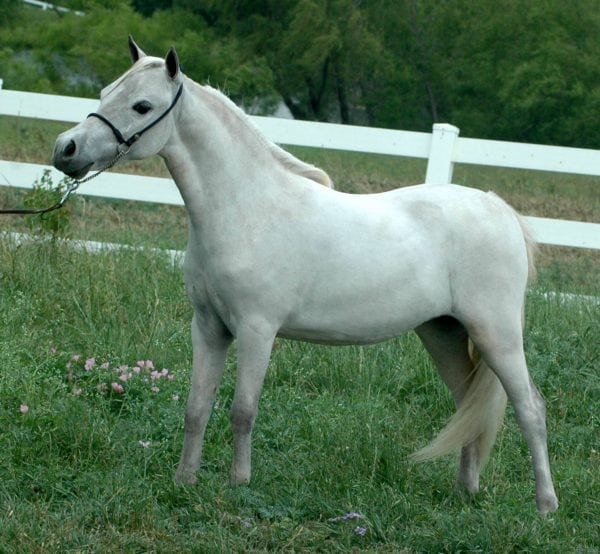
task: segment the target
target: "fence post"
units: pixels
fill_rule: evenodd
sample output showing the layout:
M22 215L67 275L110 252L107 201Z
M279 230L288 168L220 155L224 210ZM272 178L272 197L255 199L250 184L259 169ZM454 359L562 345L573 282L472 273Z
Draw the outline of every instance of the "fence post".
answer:
M452 157L454 145L460 131L458 128L450 124L436 123L433 127L431 144L425 181L425 184L446 184L452 181L453 166Z

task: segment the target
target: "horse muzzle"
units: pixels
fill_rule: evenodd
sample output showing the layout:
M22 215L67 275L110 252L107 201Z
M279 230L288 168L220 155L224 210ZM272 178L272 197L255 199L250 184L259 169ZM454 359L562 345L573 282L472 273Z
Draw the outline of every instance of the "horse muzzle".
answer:
M80 179L87 174L94 164L94 161L85 156L82 151L81 146L78 142L76 137L68 132L60 135L56 141L53 154L53 166L73 179Z

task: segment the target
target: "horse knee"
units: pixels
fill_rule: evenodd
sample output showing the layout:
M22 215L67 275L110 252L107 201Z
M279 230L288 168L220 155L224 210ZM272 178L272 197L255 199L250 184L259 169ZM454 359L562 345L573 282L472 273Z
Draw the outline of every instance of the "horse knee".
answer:
M231 410L230 419L233 432L236 435L245 435L251 433L254 423L256 415L256 409L250 406L234 403Z
M192 434L198 434L201 430L201 417L197 413L193 413L189 411L185 413L184 422L184 427L185 431Z
M200 407L188 405L184 418L184 428L187 433L194 434L202 433L205 427L211 411L210 406L202 406Z

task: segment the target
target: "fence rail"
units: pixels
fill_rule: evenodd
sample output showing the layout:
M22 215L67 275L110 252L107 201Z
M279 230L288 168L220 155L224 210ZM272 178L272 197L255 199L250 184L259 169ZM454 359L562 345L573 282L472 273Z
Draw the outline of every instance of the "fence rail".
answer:
M460 163L600 176L600 150L594 150L496 141L459 137L459 128L446 124L434 124L432 133L425 133L251 116L258 127L275 143L420 158L428 160L425 184L452 182L453 163ZM0 90L0 115L78 123L99 106L97 100L5 90ZM138 176L108 172L81 187L80 192L87 195L179 205L184 204L173 180L156 177ZM600 249L600 224L534 217L526 217L537 240L545 244ZM45 170L50 170L53 178L60 179L63 175L48 166L0 160L0 186L8 186L30 188Z

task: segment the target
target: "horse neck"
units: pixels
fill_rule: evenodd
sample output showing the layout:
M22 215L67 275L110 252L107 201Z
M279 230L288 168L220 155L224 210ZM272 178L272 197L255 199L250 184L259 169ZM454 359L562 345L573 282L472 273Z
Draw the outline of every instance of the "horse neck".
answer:
M302 162L270 143L254 126L247 116L228 99L213 89L201 86L186 78L186 91L182 97L182 109L179 115L177 132L173 141L163 153L169 169L180 190L192 219L198 213L204 218L223 216L221 208L243 204L246 209L252 205L256 207L267 200L287 195L296 188L306 187L306 178L330 185L329 177L319 169Z

